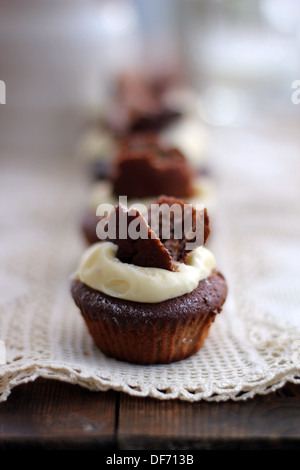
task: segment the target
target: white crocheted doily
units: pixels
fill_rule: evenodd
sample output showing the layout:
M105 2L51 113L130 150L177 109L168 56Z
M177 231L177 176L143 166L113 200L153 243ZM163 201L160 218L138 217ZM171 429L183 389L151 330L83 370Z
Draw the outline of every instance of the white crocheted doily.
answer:
M177 398L188 401L207 400L240 400L274 390L288 381L300 382L300 323L299 316L300 294L299 271L300 247L299 241L300 227L298 204L300 199L299 178L300 170L299 147L296 136L292 132L284 136L272 129L266 129L265 134L235 129L215 130L212 134L212 166L216 175L217 205L212 212L212 232L210 246L216 257L218 266L228 281L229 295L223 311L216 319L204 347L191 358L168 365L141 366L124 363L105 357L95 346L71 297L69 288L70 276L74 270L84 247L79 228L79 220L85 205L88 188L82 175L83 170L71 165L70 160L53 163L8 160L3 162L0 176L1 232L0 261L0 339L6 345L0 349L0 401L6 400L13 387L41 376L80 385L94 391L114 389L138 396L150 396L162 399Z

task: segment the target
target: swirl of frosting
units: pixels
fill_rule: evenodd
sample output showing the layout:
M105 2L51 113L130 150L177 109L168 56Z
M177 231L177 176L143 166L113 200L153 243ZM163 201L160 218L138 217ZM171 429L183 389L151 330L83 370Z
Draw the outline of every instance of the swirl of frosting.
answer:
M111 242L103 241L93 245L86 250L83 255L76 272L74 278L94 289L110 296L127 300L146 303L155 303L160 302L189 293L196 288L199 282L209 276L213 271L215 267L215 260L213 254L206 248L201 246L192 251L188 256L186 263L177 263L177 270L173 272L164 269L151 267L142 267L131 264L121 262L116 256L117 246Z

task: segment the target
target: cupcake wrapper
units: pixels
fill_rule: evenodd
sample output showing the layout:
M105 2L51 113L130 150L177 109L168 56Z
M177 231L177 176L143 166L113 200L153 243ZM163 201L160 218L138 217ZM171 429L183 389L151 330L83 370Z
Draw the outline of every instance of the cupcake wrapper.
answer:
M71 290L75 302L80 310L89 332L99 349L107 356L131 363L142 364L169 363L181 360L194 354L202 347L217 314L220 313L227 294L226 282L220 273L215 273L208 278L200 282L195 290L188 294L156 304L134 302L110 297L85 285L79 281L73 281Z
M108 356L124 361L143 364L164 363L169 363L181 360L190 356L197 352L203 345L205 340L208 335L210 327L215 318L217 312L213 312L204 316L200 313L198 318L185 319L180 320L173 324L165 320L157 320L150 328L142 324L142 325L131 327L115 321L106 321L102 318L94 319L86 310L81 312L88 329L88 330L99 349Z

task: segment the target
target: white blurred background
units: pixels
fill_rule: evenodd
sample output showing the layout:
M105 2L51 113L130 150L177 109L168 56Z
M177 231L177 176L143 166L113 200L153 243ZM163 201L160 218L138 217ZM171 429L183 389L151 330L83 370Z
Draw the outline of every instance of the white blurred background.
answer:
M298 127L300 108L291 103L291 83L300 77L300 3L293 0L49 0L2 0L0 4L0 79L6 82L6 105L0 105L0 155L36 153L50 157L70 154L87 110L101 102L107 91L111 75L130 65L153 65L164 69L178 66L185 71L190 81L200 92L199 117L210 126L240 126L253 120L263 119L265 115L276 115L285 123L287 119Z

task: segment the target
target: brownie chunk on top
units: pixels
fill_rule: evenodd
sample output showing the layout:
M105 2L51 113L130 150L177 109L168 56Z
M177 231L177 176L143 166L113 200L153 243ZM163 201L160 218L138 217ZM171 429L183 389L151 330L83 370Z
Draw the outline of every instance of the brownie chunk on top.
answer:
M209 235L209 220L206 209L198 210L190 204L185 203L181 200L161 196L149 206L146 218L135 208L128 210L119 203L110 214L101 220L103 238L118 245L117 256L121 261L139 266L163 268L172 271L176 270L176 262L185 262L187 255L191 250L189 243L192 243L193 248L204 245ZM163 237L167 234L167 238Z
M182 198L189 198L193 196L195 191L193 186L194 174L182 152L176 148L166 147L156 138L155 134L144 134L126 138L121 143L113 165L111 179L113 187L113 191L116 196L125 195L129 198L150 198L157 197L162 194Z

